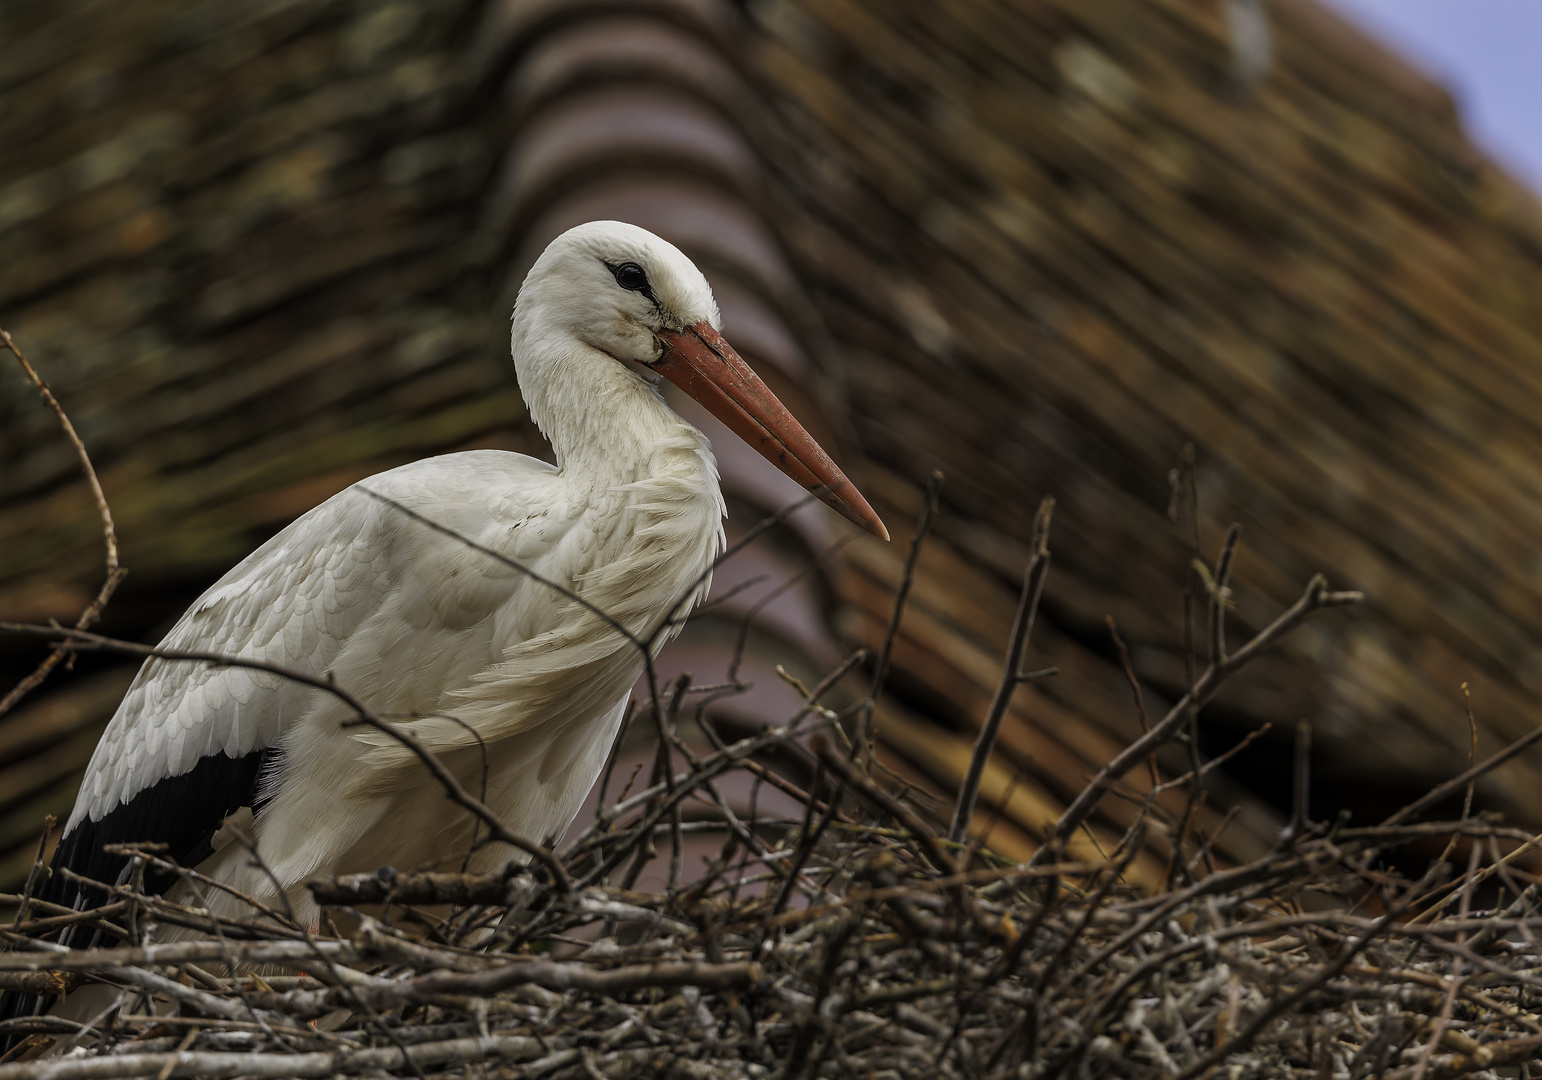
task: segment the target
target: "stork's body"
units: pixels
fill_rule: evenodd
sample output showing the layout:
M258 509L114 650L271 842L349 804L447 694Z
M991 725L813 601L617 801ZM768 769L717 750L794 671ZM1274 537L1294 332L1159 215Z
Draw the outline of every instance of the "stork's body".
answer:
M700 599L722 538L723 503L707 439L664 404L658 376L676 381L770 459L852 519L885 536L873 511L718 335L718 312L705 279L677 249L636 227L601 221L572 230L549 246L526 280L513 317L512 354L530 413L552 444L556 467L512 452L476 451L429 459L366 479L295 521L207 591L164 640L164 647L227 654L334 679L376 713L404 724L479 794L485 769L485 802L516 832L539 842L561 835L592 785L614 739L627 695L645 666L641 651L615 624L641 639ZM312 875L421 865L471 850L473 825L412 755L388 735L359 725L340 699L275 672L155 658L144 665L97 747L55 862L100 879L122 865L101 854L102 843L162 839L184 863L270 902L281 888L302 919L314 913L302 883ZM246 826L267 869L260 869L220 823L244 806L256 808ZM495 868L517 853L489 844L473 855L473 867ZM63 903L81 900L57 873L46 894Z
M557 469L519 454L479 450L421 461L363 481L296 521L205 594L162 643L168 649L211 650L335 679L377 713L400 721L452 766L468 789L479 794L485 745L488 782L484 801L516 831L540 841L561 835L590 787L616 734L625 698L644 666L640 650L578 601L449 535L412 520L400 507L521 564L544 579L574 592L642 639L669 607L703 585L721 541L722 503L710 447L660 401L649 421L617 434L616 470ZM347 724L353 713L340 699L267 672L154 660L141 671L99 746L69 827L85 827L140 795L145 776L187 774L200 764L276 748L259 776L261 810L247 826L271 871L287 887L316 874L417 866L470 850L472 822L409 752L388 736ZM203 871L254 895L268 894L272 885L239 844L216 851ZM490 846L473 855L473 868L500 866L510 853ZM306 891L292 888L289 903L308 915Z

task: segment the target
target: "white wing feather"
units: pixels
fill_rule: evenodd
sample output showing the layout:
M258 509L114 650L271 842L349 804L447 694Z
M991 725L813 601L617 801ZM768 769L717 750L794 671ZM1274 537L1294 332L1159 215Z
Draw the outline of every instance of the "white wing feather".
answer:
M457 531L471 530L476 540L525 563L539 563L574 519L545 500L553 467L522 455L481 451L421 461L371 478L316 507L276 535L204 593L161 642L162 648L211 652L269 663L318 677L330 670L373 708L383 712L429 711L438 706L447 664L484 667L496 659L489 616L507 605L515 591L534 584L517 571L421 525L359 489L365 486ZM87 816L96 819L161 779L188 772L201 757L219 753L237 756L274 746L287 726L310 710L319 692L269 672L189 661L150 659L141 669L110 722L88 766L69 828ZM531 594L507 632L534 628L561 600L545 587L552 600Z

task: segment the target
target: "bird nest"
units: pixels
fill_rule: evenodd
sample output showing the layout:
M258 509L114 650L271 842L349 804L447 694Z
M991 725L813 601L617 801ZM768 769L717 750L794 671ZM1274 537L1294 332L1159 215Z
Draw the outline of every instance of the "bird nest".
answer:
M245 896L245 915L224 918L144 889L145 879L174 875L189 897L228 887L167 861L155 845L125 845L131 872L91 911L26 902L0 956L0 989L53 996L90 983L107 987L105 1009L85 1022L47 1015L3 1021L4 1035L27 1037L0 1067L0 1080L118 1076L475 1075L521 1077L1391 1077L1518 1076L1542 1050L1542 964L1531 938L1542 897L1518 864L1542 840L1467 811L1456 821L1419 819L1514 753L1496 754L1374 828L1296 819L1272 851L1243 866L1176 860L1160 890L1135 887L1125 873L1150 828L1174 828L1151 798L1106 860L1069 862L1066 841L1131 760L1143 759L1238 665L1223 655L1200 676L1192 693L1093 780L1026 864L950 839L888 781L860 737L851 742L816 686L788 724L695 753L674 732L686 683L651 704L662 721L652 784L609 800L561 855L536 845L500 874L378 872L309 882L323 915L312 926ZM686 800L701 798L718 806L722 847L696 875L682 871ZM803 813L746 819L733 812L721 786L737 770L801 803ZM1314 581L1300 602L1237 655L1253 655L1319 607L1346 599ZM1390 856L1434 844L1446 850L1415 878ZM766 763L812 751L807 791ZM498 834L508 832L446 774L446 790ZM1043 573L1029 571L1018 628L1025 640ZM667 886L644 892L635 883L655 861L668 866ZM53 940L68 926L77 941L96 940L70 949ZM1023 678L1013 656L1004 687Z

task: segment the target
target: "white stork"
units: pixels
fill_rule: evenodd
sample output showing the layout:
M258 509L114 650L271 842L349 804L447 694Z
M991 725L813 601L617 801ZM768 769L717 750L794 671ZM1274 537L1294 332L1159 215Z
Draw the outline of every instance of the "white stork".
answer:
M705 277L677 248L642 229L617 222L591 222L559 236L534 264L519 294L512 320L512 355L529 412L553 447L555 466L515 453L482 449L427 459L365 479L299 518L225 575L194 604L161 643L165 649L212 651L333 678L379 714L401 719L474 793L479 789L484 745L489 767L485 801L513 831L534 840L554 840L565 830L600 772L644 662L640 650L590 608L423 521L474 541L565 587L641 639L684 598L683 611L705 594L712 561L723 545L724 504L709 441L664 404L658 380L669 378L782 469L850 519L887 540L887 531L865 500L719 334L720 316ZM334 696L261 670L152 659L142 666L91 759L55 860L49 898L80 902L57 868L112 882L124 863L102 854L103 843L164 840L179 860L256 897L276 900L275 879L299 919L313 920L317 912L302 882L314 875L414 866L469 848L473 824L410 752L382 732L345 724L354 714ZM248 828L272 878L236 843L221 844L221 823L244 807L256 808ZM488 844L471 859L473 869L500 868L515 852Z

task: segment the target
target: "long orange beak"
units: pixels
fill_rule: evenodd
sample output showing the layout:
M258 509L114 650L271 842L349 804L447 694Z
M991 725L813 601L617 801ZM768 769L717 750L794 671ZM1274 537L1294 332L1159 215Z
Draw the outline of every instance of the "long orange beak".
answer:
M851 521L884 540L890 539L885 525L856 488L741 357L707 321L701 321L683 331L661 331L659 336L667 346L662 358L648 366L677 385L777 467Z

